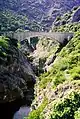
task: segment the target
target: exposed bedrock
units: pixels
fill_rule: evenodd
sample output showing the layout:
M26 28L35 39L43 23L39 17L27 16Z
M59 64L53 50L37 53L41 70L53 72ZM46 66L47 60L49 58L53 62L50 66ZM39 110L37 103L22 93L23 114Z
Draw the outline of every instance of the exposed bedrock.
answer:
M0 51L0 117L2 117L2 119L12 119L13 114L23 105L27 105L30 106L34 97L34 88L35 80L35 76L32 70L32 68L25 56L20 52L17 46L17 40L13 39L7 39L7 41L4 37L4 42L5 40L7 44L5 48L4 44L3 47L1 45L0 49L1 53ZM0 39L1 41L1 36Z

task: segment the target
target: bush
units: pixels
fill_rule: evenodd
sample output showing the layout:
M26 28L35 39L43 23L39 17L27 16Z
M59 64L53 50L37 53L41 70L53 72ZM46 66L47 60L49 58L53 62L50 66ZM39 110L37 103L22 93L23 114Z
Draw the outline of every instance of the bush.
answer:
M79 107L77 111L75 111L74 119L75 118L76 119L80 119L80 109Z
M74 115L76 119L78 119L76 118L80 115L78 114L80 113L76 112L80 106L80 92L76 92L78 91L74 92L73 92L67 97L54 103L53 112L50 119L74 119Z
M62 20L61 19L61 17L59 16L57 16L56 21Z
M46 106L48 102L47 98L45 97L42 103L38 108L38 109L32 111L29 115L27 119L40 119L40 115L43 110Z
M0 36L0 64L5 64L6 61L6 64L10 63L13 56L12 54L14 54L14 49L16 48L17 50L18 46L18 41L14 39L10 39L3 36Z

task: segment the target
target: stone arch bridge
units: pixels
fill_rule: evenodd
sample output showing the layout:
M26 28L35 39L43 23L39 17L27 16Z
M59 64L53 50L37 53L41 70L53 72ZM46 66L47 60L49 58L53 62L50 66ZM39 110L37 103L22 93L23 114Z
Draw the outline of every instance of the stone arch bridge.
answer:
M68 41L72 38L74 34L72 33L66 32L62 33L64 32L38 32L24 31L19 31L17 32L4 32L3 35L6 36L16 39L20 40L21 41L26 40L24 39L28 39L29 43L30 42L30 38L35 37L45 37L53 39L59 42L60 43L64 43L65 40Z

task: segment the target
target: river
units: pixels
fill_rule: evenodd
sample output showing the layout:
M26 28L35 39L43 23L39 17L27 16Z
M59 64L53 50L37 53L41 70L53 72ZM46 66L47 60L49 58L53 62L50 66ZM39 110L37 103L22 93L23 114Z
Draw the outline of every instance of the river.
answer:
M19 111L18 111L14 114L13 119L25 119L25 117L27 117L30 111L30 107L29 107L25 105L25 106L20 107Z

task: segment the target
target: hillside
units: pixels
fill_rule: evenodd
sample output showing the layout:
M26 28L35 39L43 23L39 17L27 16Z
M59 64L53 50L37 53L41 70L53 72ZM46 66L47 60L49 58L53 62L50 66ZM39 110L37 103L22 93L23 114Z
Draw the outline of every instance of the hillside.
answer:
M48 30L48 32L51 27L53 22L56 18L58 16L60 16L68 11L70 11L74 6L78 6L80 5L80 1L78 0L69 0L71 1L65 0L36 0L38 1L34 0L3 0L5 1L1 0L0 1L0 11L2 10L9 9L7 10L12 10L18 13L18 14L25 15L26 15L31 22L37 22L37 24L42 25L40 26L44 29L42 30Z
M66 32L64 31L70 32L74 32L74 37L66 44L67 45L62 47L59 52L57 52L56 57L50 65L49 63L50 68L47 72L40 74L40 75L37 80L37 83L35 87L35 92L36 94L34 102L33 100L32 109L33 111L30 113L28 118L26 119L79 119L80 117L80 78L80 24L79 22L71 23L69 22L64 25L60 26L53 27L52 31L57 31ZM49 41L47 45L42 41L43 42L43 46L40 45L40 41L39 40L38 48L36 52L39 51L39 45L41 49L43 47L44 49L48 48L49 43ZM53 53L49 50L49 53L55 55L55 52L53 52ZM44 53L42 57L44 62L44 58L46 57L43 57L45 53ZM53 51L55 51L53 46L52 45L51 47L53 47ZM59 48L60 45L57 44L58 48ZM48 59L48 52L46 55ZM50 49L50 47L49 45L49 49ZM44 50L43 50L44 52L46 51ZM39 56L41 59L40 55ZM56 49L57 50L57 46ZM42 53L42 50L41 51ZM44 64L43 65L44 67Z
M7 10L0 11L0 31L4 31L2 32L9 31L23 30L34 31L40 31L42 29L40 25L35 21L36 22L31 22L26 15L19 14L12 10L11 10L5 9Z
M37 0L0 0L0 33L8 31L22 31L26 30L31 31L38 31L61 32L73 32L74 34L73 38L67 40L65 39L63 43L57 42L55 39L46 37L31 37L31 43L26 39L21 39L24 41L19 42L18 39L8 38L5 36L0 36L0 118L5 119L43 119L80 119L80 0Z

